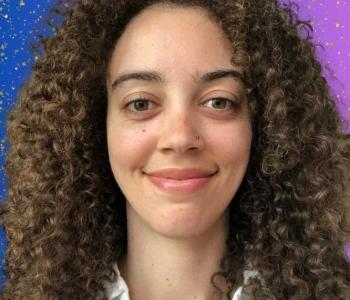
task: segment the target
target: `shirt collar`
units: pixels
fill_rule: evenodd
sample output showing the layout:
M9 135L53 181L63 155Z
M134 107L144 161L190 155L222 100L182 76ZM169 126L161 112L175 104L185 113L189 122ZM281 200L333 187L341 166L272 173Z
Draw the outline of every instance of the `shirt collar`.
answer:
M121 275L116 262L114 263L113 264L113 268L117 274L118 275L118 279L114 282L105 282L105 288L106 286L108 300L130 300L128 287L125 281ZM248 284L248 279L252 277L257 277L261 279L261 276L259 272L255 270L249 270L249 266L244 272L244 284ZM232 300L240 300L241 298L241 294L242 286L237 289L232 298Z
M129 290L127 285L120 273L116 262L114 263L113 264L113 268L117 274L118 276L117 280L114 282L105 282L105 286L107 291L107 296L108 300L130 300L129 295Z

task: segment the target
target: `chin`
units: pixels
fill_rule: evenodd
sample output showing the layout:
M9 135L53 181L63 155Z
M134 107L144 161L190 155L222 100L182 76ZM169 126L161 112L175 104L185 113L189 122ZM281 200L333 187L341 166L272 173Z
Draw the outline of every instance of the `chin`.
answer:
M201 226L203 224L200 224L192 222L187 222L181 221L183 222L179 222L170 224L163 224L159 225L155 228L152 228L159 234L165 237L170 239L181 240L192 239L202 235L206 232L207 232L209 228Z
M178 230L174 230L172 231L163 232L165 231L159 232L158 233L164 237L174 240L188 240L193 239L197 236L201 234L197 232L190 232L187 230L182 231Z

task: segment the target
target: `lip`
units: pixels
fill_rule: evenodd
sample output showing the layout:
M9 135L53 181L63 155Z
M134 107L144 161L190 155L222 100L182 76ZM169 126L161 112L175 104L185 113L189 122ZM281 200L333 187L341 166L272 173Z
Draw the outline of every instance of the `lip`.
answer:
M210 171L201 169L165 169L154 172L147 173L147 174L151 182L157 187L161 190L169 193L184 194L190 194L200 190L206 186L217 172Z
M168 169L163 169L155 171L149 172L146 173L150 176L152 176L159 177L178 180L182 180L207 177L217 172L215 171L198 168L188 168L184 169L174 168L166 168Z

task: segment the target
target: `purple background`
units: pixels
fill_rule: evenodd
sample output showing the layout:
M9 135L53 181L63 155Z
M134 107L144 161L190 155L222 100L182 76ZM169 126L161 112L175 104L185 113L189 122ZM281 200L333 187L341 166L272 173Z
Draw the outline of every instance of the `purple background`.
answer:
M350 118L350 89L349 85L350 57L350 5L349 1L343 0L344 1L328 0L321 1L315 0L297 0L295 1L300 7L300 11L299 15L304 19L310 19L311 23L314 27L314 43L323 45L324 49L317 47L317 54L319 59L325 67L324 74L332 88L333 94L337 100L338 106L342 116L348 121ZM346 129L350 132L350 126ZM331 69L328 72L327 68Z
M52 35L52 31L45 26L48 8L55 4L54 0L0 0L0 122L0 160L2 166L4 159L8 146L5 139L6 127L6 113L16 100L16 96L22 83L28 80L32 64L35 60L30 50L30 42L38 40L38 35ZM350 120L350 92L348 75L350 64L350 3L345 0L294 0L300 7L299 16L303 19L309 19L314 28L314 43L322 46L317 46L317 55L323 67L323 74L331 87L331 91L336 101L341 115L346 120ZM0 258L2 262L0 266L4 266L3 255L8 243L2 230L0 230ZM5 197L7 190L7 183L1 167L0 182L1 198ZM0 270L0 285L4 283L6 279ZM350 258L350 244L347 251ZM350 133L350 125L346 130ZM61 20L55 20L56 25ZM279 0L283 3L288 0Z

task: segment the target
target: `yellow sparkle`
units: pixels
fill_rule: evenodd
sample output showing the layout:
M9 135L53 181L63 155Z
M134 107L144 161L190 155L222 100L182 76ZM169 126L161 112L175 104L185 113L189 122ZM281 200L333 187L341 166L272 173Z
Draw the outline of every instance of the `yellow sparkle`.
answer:
M336 28L339 28L340 27L340 23L337 22L336 24Z

